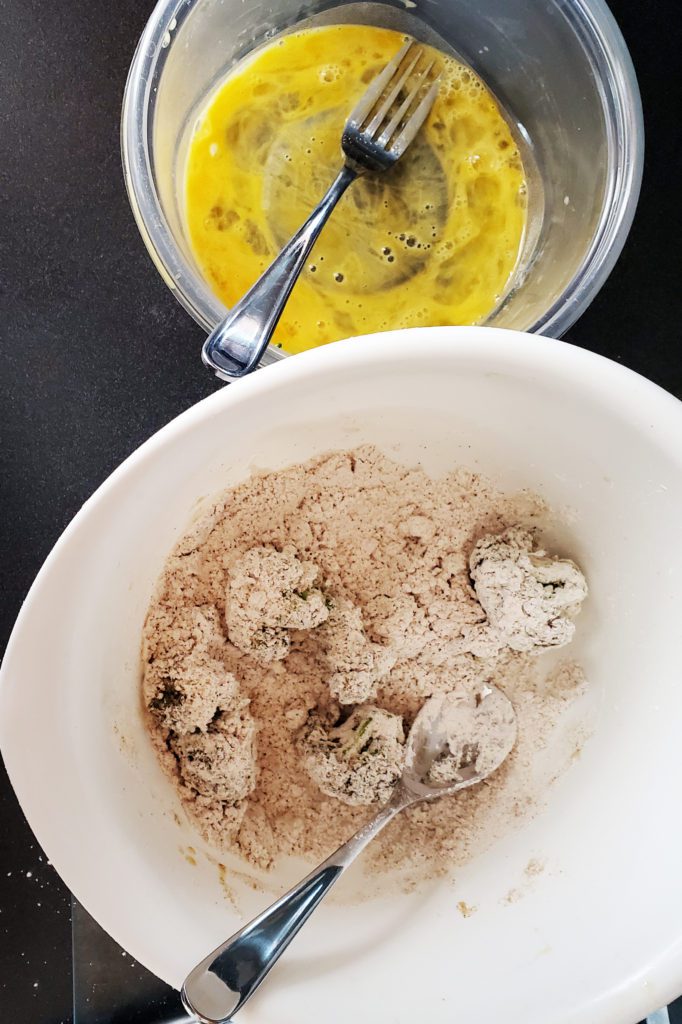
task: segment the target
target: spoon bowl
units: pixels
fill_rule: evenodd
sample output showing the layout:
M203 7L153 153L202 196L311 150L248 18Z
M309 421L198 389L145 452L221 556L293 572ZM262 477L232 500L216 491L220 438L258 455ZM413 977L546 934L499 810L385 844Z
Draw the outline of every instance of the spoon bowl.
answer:
M457 691L432 696L423 706L416 717L408 736L405 768L401 780L403 787L417 799L432 799L453 794L480 782L499 767L511 751L516 741L517 727L513 705L497 687L487 684L473 692Z

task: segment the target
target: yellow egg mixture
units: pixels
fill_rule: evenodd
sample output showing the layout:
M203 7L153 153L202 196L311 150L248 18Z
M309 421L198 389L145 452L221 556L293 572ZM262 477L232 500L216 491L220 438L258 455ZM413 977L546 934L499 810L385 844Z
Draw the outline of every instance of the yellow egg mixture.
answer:
M443 70L439 95L423 128L396 166L382 175L366 175L352 184L327 223L291 296L273 341L292 353L353 335L406 326L477 323L486 318L504 295L517 260L525 227L527 203L524 170L514 138L492 95L471 69L431 49ZM340 141L344 120L369 83L399 49L405 37L391 30L340 24L282 36L235 70L220 86L202 116L190 145L186 171L186 216L190 239L199 265L214 291L229 306L237 302L307 217L339 171L342 161Z

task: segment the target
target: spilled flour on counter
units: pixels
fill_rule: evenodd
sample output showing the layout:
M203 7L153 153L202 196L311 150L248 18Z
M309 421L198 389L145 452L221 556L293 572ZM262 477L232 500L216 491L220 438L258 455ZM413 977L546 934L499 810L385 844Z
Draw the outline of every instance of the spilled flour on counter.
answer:
M258 474L222 495L170 554L145 622L143 694L151 738L193 821L207 841L266 871L287 854L320 861L364 823L389 794L401 771L404 739L420 708L430 696L495 684L515 706L518 742L501 768L481 784L456 796L409 808L386 829L365 854L368 871L399 870L406 882L447 872L534 813L550 783L569 763L569 753L553 752L552 735L585 685L579 665L540 652L569 642L586 589L582 575L570 561L550 558L539 548L535 534L549 520L546 505L530 493L502 494L477 474L461 469L435 481L421 470L397 464L373 447L337 452L279 471Z

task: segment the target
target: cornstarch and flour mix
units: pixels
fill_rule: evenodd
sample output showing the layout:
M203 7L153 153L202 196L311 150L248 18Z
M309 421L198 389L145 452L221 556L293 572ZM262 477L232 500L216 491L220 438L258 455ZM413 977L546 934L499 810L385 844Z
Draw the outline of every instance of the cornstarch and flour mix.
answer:
M406 734L423 704L431 695L470 691L488 681L512 700L518 722L518 742L501 768L479 785L456 796L411 807L390 825L366 853L368 870L398 869L406 879L437 875L461 863L534 811L550 782L569 762L566 750L538 775L536 761L585 684L579 665L545 652L569 644L588 587L573 562L544 553L538 537L550 514L540 499L526 492L504 495L481 477L463 468L435 481L419 468L405 468L371 447L329 454L283 470L258 474L218 497L209 513L189 530L169 557L148 612L143 639L143 697L152 741L193 822L207 841L266 871L288 854L320 861L361 826L390 795L403 767Z

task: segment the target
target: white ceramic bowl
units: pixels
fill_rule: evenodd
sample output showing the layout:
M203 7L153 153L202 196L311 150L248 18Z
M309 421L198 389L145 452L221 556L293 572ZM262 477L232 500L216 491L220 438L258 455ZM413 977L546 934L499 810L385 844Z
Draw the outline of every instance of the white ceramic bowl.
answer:
M611 362L561 343L483 328L445 328L360 338L297 356L214 395L164 428L120 467L78 514L43 567L18 619L0 679L0 740L8 771L35 835L70 888L106 930L143 964L175 986L190 966L268 898L234 886L240 912L226 898L216 867L198 853L196 867L187 858L187 845L199 847L188 825L175 822L176 798L158 768L143 731L139 698L139 638L147 603L166 554L203 500L258 467L282 466L326 449L373 441L405 461L421 460L432 472L463 463L491 475L504 486L527 486L573 511L570 544L592 584L590 610L581 617L577 649L591 680L589 711L594 733L579 759L553 789L544 812L451 878L404 897L320 908L243 1017L248 1022L406 1024L422 1018L434 1024L463 1020L517 1024L631 1024L682 991L682 772L678 753L682 728L682 406L662 390ZM503 895L519 885L530 856L546 864L518 902L506 902ZM466 920L457 911L458 899L479 908ZM273 881L277 888L292 879L292 867Z

